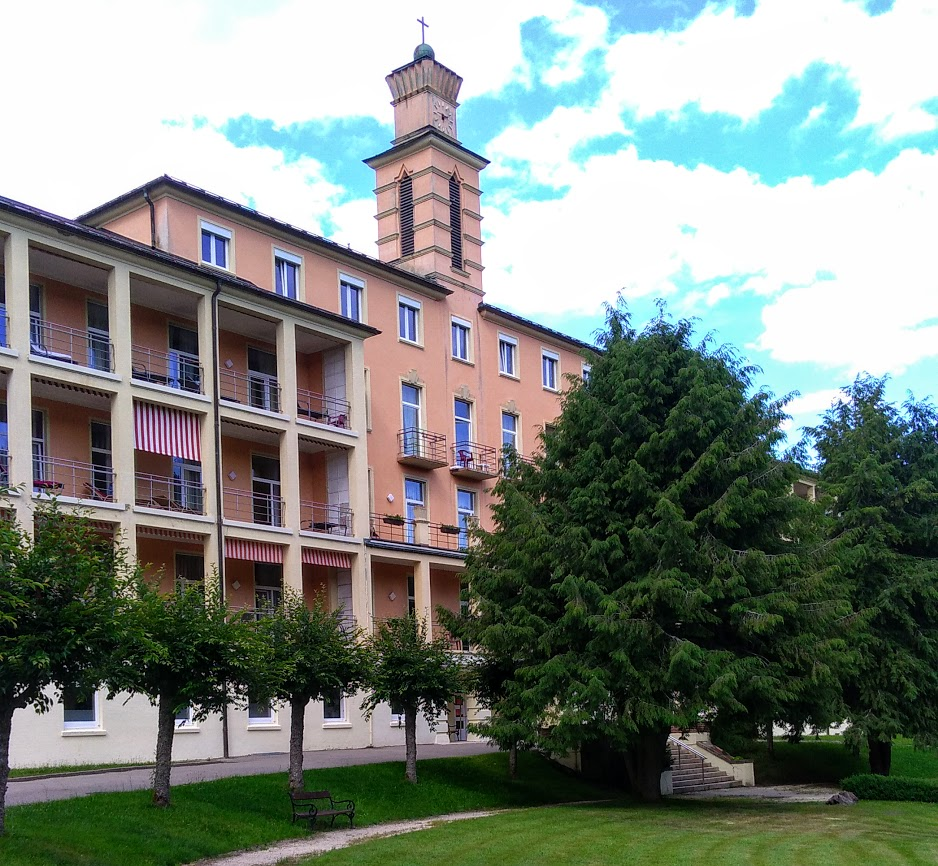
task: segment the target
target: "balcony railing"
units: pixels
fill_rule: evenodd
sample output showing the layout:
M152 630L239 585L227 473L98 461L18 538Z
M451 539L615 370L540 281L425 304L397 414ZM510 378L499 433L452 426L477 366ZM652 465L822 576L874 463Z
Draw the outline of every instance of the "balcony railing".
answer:
M447 465L446 442L445 435L432 432L418 428L405 428L398 432L398 462L425 468L435 468Z
M0 346L9 347L9 318L6 312L5 305L0 304Z
M337 535L348 536L352 534L352 510L346 505L334 505L312 501L300 500L300 528Z
M467 652L471 651L471 645L468 641L455 637L438 621L434 620L432 623L432 634L434 639L443 639L448 643L450 651L457 652Z
M77 329L57 324L33 317L30 323L30 353L34 356L78 365L105 372L114 372L114 356L113 345L106 334L100 332Z
M111 468L89 463L46 457L39 458L33 457L33 492L61 495L95 501L113 501L115 472Z
M274 526L283 526L283 500L279 495L226 488L223 492L224 500L224 516L229 519L261 525Z
M5 488L9 486L10 480L10 462L11 458L7 449L0 450L0 487Z
M297 388L297 416L343 429L349 429L350 404L344 400L334 398L301 388Z
M455 524L428 523L430 547L454 551L465 550L467 546L467 536L466 531Z
M371 538L400 543L414 543L414 537L415 521L396 515L371 513Z
M532 457L525 456L519 453L509 446L504 446L499 461L499 474L506 476L521 464L530 465L534 465L534 461Z
M201 484L177 478L137 472L135 476L135 500L137 505L177 512L204 514L204 488Z
M181 352L166 352L134 345L132 349L132 377L137 380L150 382L193 393L203 393L203 372L198 357Z
M465 441L452 446L452 456L451 471L455 474L473 478L488 478L495 477L498 472L497 453L495 448L473 442Z
M251 407L279 413L281 405L281 388L276 377L256 372L243 373L222 367L219 372L219 392L222 399L231 402L242 403Z

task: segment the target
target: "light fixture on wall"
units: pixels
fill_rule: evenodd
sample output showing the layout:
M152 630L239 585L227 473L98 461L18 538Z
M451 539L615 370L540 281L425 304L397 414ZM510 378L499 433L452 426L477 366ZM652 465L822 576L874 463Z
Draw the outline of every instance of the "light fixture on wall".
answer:
M234 481L237 477L237 473L233 470L231 470L228 474L228 476L229 480Z
M388 493L386 498L389 503L393 503L395 498L393 494L394 493Z
M231 583L232 588L236 591L240 589L240 582L236 580Z
M231 369L234 365L232 360L230 359L226 359L224 363L224 364L227 369Z
M396 595L392 590L388 595L388 599L392 602L396 599Z

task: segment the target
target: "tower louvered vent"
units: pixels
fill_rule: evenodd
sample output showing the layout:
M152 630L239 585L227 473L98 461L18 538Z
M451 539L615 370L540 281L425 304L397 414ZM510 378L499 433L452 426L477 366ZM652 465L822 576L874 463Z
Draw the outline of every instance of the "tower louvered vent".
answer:
M463 269L462 225L461 220L462 213L461 202L461 187L455 174L449 180L450 216L452 266L459 269Z
M414 206L412 180L411 176L407 175L401 179L399 193L400 209L399 213L400 219L401 257L414 254Z

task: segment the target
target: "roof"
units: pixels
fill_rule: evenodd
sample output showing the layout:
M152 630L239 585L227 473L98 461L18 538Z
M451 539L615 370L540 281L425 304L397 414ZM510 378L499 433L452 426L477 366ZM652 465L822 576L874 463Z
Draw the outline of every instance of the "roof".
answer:
M511 312L489 304L481 303L478 307L479 313L484 316L488 314L524 328L540 333L557 341L569 344L581 349L593 352L600 353L600 349L592 344L584 342Z
M0 195L0 212L15 214L21 217L39 222L55 229L63 235L71 235L145 258L205 279L261 296L266 300L300 310L313 313L317 316L358 332L364 337L380 333L379 329L349 319L336 313L299 301L283 297L234 275L221 272L217 269L195 263L188 259L159 250L106 229L96 228L8 198Z
M162 175L80 215L77 220L84 224L93 224L100 217L104 217L110 212L142 199L144 192L150 192L162 185L204 200L218 207L235 213L247 219L277 230L330 253L354 260L367 267L381 271L397 281L404 280L412 284L416 284L429 291L444 295L453 294L451 290L430 279L400 268L316 234L269 216L219 195L167 175Z

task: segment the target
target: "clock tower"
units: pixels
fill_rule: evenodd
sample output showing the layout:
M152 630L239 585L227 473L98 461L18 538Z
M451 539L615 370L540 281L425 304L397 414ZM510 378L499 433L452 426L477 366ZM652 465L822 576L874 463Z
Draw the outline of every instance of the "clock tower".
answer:
M482 294L481 229L479 173L489 162L461 145L457 137L457 97L463 79L435 60L433 49L424 42L415 49L414 61L392 72L385 78L391 91L396 133L390 149L365 161L376 172L376 182L379 259L435 280L449 287L461 286Z

